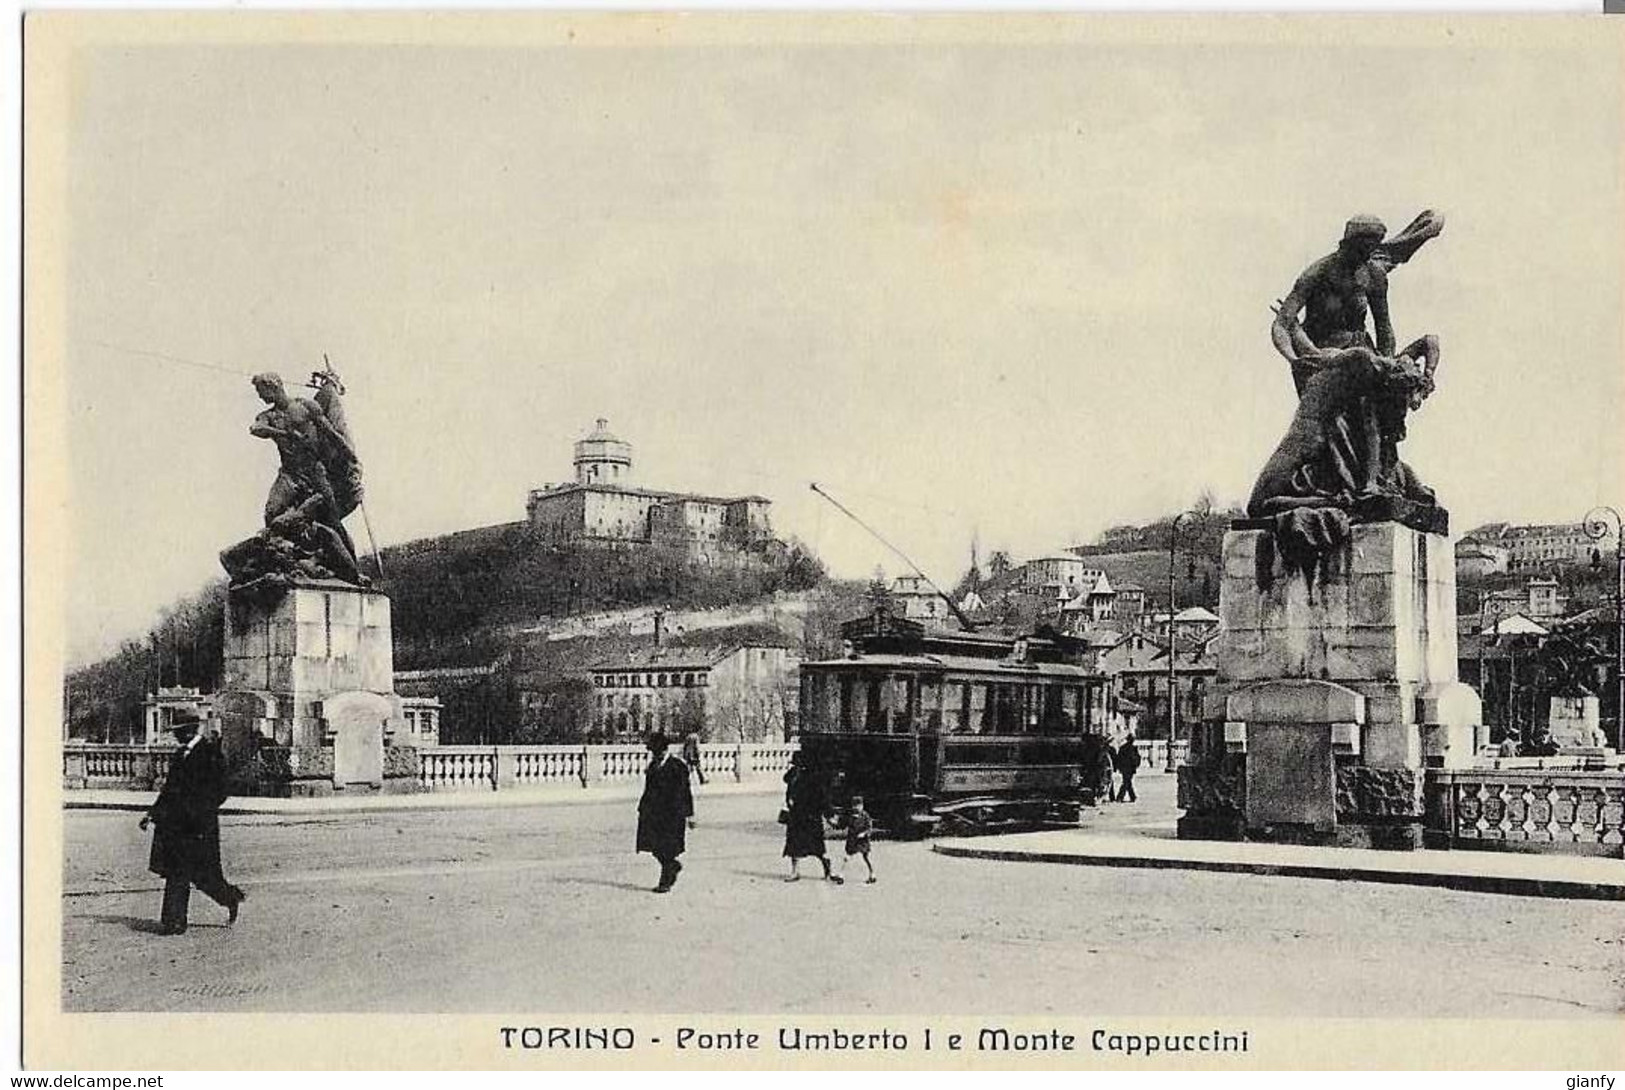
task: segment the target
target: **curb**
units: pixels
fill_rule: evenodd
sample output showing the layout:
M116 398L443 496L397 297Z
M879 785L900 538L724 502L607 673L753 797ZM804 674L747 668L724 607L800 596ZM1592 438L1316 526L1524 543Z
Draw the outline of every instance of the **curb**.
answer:
M983 849L933 844L933 851L944 856L1012 862L1062 864L1130 869L1176 869L1222 873L1239 873L1443 888L1461 891L1556 898L1625 901L1625 874L1620 884L1513 876L1438 872L1402 871L1329 865L1182 859L1177 858Z

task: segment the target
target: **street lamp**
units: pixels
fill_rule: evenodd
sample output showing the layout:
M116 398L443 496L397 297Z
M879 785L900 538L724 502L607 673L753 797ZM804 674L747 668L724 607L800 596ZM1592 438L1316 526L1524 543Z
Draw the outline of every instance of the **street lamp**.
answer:
M1616 548L1616 586L1615 591L1616 627L1615 641L1616 663L1615 748L1625 750L1625 535L1622 531L1621 516L1617 509L1604 505L1593 508L1585 517L1582 529L1594 541L1604 540L1610 530L1607 516L1611 516Z
M1174 518L1170 527L1168 574L1168 631L1167 636L1168 670L1168 735L1166 771L1173 772L1176 768L1175 747L1178 725L1178 700L1176 670L1176 660L1177 648L1175 636L1175 569L1177 534L1180 522L1189 512L1179 512Z
M1480 592L1480 623L1478 635L1478 678L1481 700L1487 705L1490 689L1487 673L1486 654L1490 633L1488 613L1496 614L1496 626L1500 623L1502 613L1508 603L1488 593ZM1513 675L1509 673L1507 706L1502 715L1503 738L1510 732L1513 715ZM1493 603L1494 609L1489 608Z

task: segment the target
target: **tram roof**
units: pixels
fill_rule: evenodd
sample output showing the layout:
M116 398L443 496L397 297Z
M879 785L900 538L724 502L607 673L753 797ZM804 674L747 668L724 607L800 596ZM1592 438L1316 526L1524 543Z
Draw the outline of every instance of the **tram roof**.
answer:
M1080 680L1101 679L1103 675L1074 664L1046 662L1019 662L966 655L871 653L849 657L801 663L801 669L908 669L933 672L961 672L1014 677L1035 677L1064 678Z

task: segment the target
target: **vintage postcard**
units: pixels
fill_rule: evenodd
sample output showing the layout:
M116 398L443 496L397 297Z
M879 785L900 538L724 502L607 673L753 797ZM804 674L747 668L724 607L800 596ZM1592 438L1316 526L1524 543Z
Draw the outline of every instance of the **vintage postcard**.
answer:
M25 20L25 1064L38 1069L1567 1069L1625 1068L1625 768L1621 735L1624 26L1611 18L182 12L32 14Z

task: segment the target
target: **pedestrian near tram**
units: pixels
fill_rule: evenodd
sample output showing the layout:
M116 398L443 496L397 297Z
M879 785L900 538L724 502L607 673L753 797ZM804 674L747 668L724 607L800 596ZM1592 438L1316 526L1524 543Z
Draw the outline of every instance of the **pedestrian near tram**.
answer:
M827 789L822 774L810 766L798 749L784 778L787 786L785 806L780 818L787 827L783 855L790 859L791 870L785 881L792 882L800 880L799 860L808 857L817 858L821 864L825 879L836 880L826 851L824 823L829 806Z
M1121 782L1117 794L1117 802L1137 802L1137 795L1134 789L1133 780L1141 764L1141 757L1136 742L1134 734L1130 732L1118 749L1115 761L1117 769L1121 777Z
M846 829L844 870L850 866L852 856L861 856L868 873L866 884L875 884L877 880L871 858L873 819L866 810L863 797L859 795L853 795L845 820ZM844 880L842 875L833 875L831 879L841 884Z

